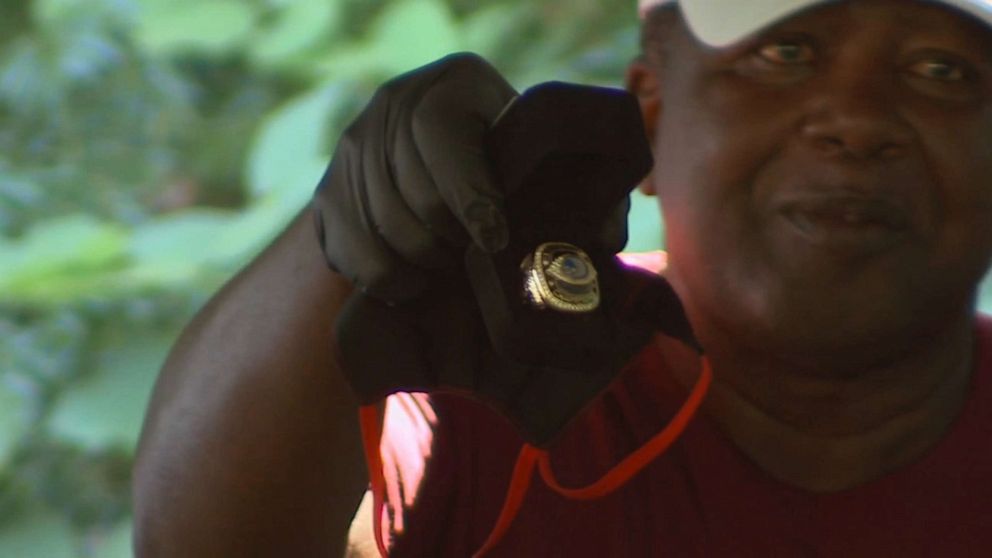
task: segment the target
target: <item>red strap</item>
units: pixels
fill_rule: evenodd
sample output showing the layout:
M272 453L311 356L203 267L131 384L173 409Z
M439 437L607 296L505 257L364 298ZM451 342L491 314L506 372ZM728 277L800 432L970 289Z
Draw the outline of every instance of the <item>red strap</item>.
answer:
M382 526L382 516L386 486L380 450L380 444L383 428L383 418L378 405L373 404L359 407L359 418L370 485L373 497L373 526L376 543L380 554L383 558L388 558L388 551L383 539Z
M554 476L548 452L524 443L519 455L503 507L493 530L480 550L472 558L480 558L494 547L506 532L523 502L530 480L535 459L546 484L557 492L571 499L587 500L605 496L623 485L672 445L684 431L699 408L708 390L712 380L711 364L707 358L702 357L700 376L687 399L667 426L641 447L625 458L597 481L587 487L579 488L563 488Z
M560 485L554 475L547 452L542 452L538 464L541 475L547 485L557 492L571 499L586 500L598 498L609 494L624 484L665 451L680 437L700 406L707 392L712 379L712 372L709 359L701 357L701 374L687 399L668 425L642 446L622 460L596 482L581 488L567 488Z
M480 558L487 553L497 544L511 524L523 502L530 484L535 463L544 452L524 443L518 456L504 503L496 523L482 547L474 554L472 558Z
M507 530L521 507L529 487L535 463L537 465L546 484L554 490L568 498L583 500L594 499L607 495L623 485L666 450L681 436L700 406L708 390L712 380L711 364L706 357L702 357L700 376L687 399L667 426L642 446L622 460L597 481L588 486L580 488L568 488L560 485L554 475L547 452L526 444L522 446L516 462L503 506L493 529L482 547L472 557L479 558L494 548ZM373 498L374 515L373 522L377 546L382 557L387 558L388 552L383 540L382 525L382 514L384 502L385 483L379 447L382 431L382 422L377 405L360 407L360 420Z

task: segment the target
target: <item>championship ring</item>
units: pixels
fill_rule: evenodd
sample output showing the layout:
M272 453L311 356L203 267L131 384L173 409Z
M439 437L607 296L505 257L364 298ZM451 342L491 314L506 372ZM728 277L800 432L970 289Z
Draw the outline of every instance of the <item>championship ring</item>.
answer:
M596 270L589 256L579 248L571 244L558 242L543 243L523 260L520 267L524 275L524 297L531 305L542 309L546 308L562 312L581 313L593 311L599 306L600 296Z

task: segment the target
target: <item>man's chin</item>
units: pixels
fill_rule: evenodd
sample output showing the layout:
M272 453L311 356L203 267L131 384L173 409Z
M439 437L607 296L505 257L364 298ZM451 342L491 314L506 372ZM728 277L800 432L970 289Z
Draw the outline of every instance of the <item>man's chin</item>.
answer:
M796 306L770 316L758 316L732 324L726 324L724 336L737 339L731 342L760 360L772 360L791 364L810 373L835 375L848 373L855 375L861 370L883 366L906 357L933 335L933 324L901 309L871 313L826 304L805 307Z

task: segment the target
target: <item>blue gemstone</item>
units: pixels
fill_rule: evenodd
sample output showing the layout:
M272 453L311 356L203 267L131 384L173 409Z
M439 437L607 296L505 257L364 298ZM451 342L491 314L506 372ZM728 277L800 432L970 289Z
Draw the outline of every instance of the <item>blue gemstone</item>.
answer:
M566 256L562 264L563 273L572 278L580 278L586 275L587 271L585 263L580 259L574 256Z

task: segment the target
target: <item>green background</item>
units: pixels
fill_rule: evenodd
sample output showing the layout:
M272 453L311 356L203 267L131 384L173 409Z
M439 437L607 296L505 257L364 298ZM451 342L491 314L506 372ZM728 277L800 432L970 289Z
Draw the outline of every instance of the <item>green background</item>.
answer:
M272 238L308 199L333 150L335 139L383 80L455 51L474 51L488 58L520 89L550 79L618 86L627 61L636 54L637 30L634 1L567 0L0 0L0 558L130 557L129 482L133 451L154 377L179 329L218 286ZM632 213L630 250L652 249L662 244L654 202L637 196Z

